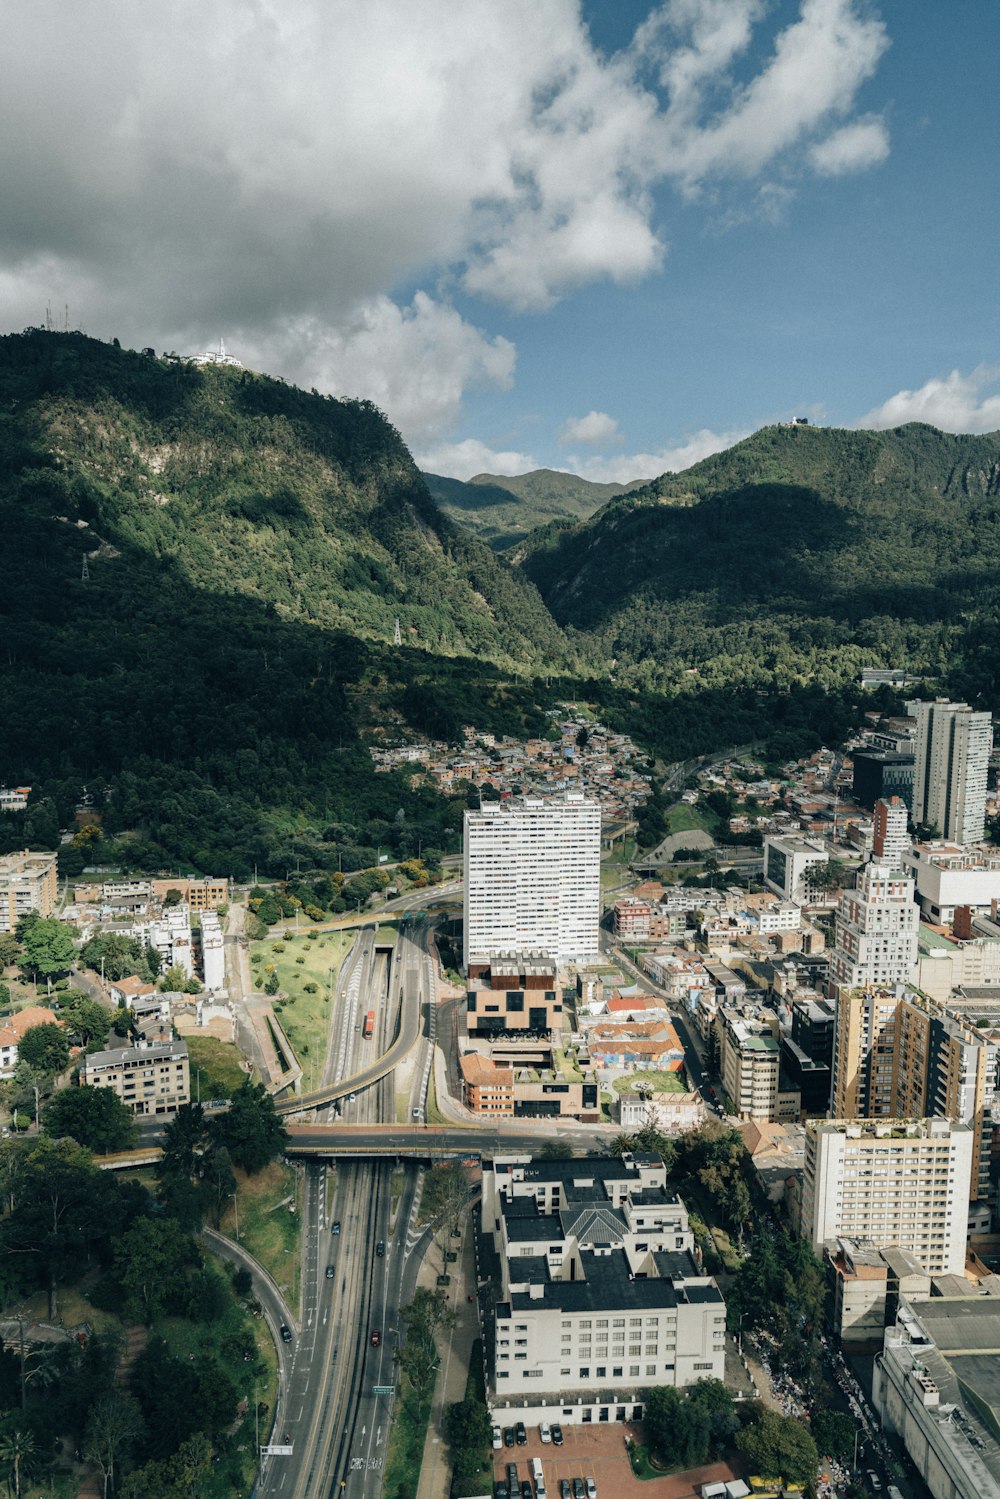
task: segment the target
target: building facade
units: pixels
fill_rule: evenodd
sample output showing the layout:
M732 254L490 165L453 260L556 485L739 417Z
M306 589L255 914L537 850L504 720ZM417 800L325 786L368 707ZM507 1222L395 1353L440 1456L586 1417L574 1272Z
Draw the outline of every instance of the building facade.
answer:
M992 747L991 713L972 710L968 705L940 699L932 702L914 701L906 705L916 724L916 753L913 822L937 829L938 836L965 845L982 841L985 831L985 807L989 758Z
M856 989L842 988L837 995L831 1103L831 1113L836 1118L866 1118L891 1117L895 1111L895 1044L897 1012L905 992L901 985L891 989L869 986Z
M111 1088L138 1118L171 1115L190 1100L189 1058L186 1043L179 1040L163 1043L143 1044L98 1052L85 1056L81 1077L81 1085Z
M201 914L200 929L204 985L207 990L222 990L226 987L224 952L224 940L220 919L214 910L206 910Z
M806 1124L806 1152L801 1211L801 1232L820 1254L825 1244L843 1238L870 1240L879 1247L897 1245L909 1252L930 1275L963 1274L965 1268L969 1186L973 1167L973 1133L968 1126L944 1119L860 1121L840 1119Z
M782 1074L777 1017L728 1006L721 1006L715 1021L720 1043L720 1070L724 1089L733 1113L742 1120L798 1120L801 1110L801 1095Z
M828 863L829 853L818 841L790 835L769 835L764 838L764 879L770 890L786 899L805 906L823 897L821 893L810 884L809 869Z
M911 845L907 829L909 815L905 804L899 796L891 796L887 798L880 798L875 802L873 822L872 851L876 862L895 868L902 868L902 858Z
M0 933L9 933L14 931L21 917L35 911L43 917L49 917L55 909L57 897L57 877L56 854L24 850L0 857Z
M916 971L919 910L914 898L914 880L899 868L873 861L863 866L859 872L856 888L843 890L836 915L834 946L830 953L829 982L834 996L842 988L876 985L885 986L912 982Z
M542 948L560 964L583 961L599 951L601 820L599 803L581 795L571 794L559 799L526 798L485 805L464 815L464 961L467 971L489 962L493 952Z
M924 918L935 924L948 925L952 922L957 908L967 906L973 911L989 911L1000 898L1000 851L968 850L956 844L936 840L917 844L904 856L904 870L914 879L916 895Z
M645 1390L654 1385L684 1386L703 1378L723 1378L725 1351L725 1302L714 1280L698 1268L686 1207L668 1188L666 1169L656 1156L541 1161L514 1160L483 1163L482 1232L499 1260L501 1287L489 1353L490 1399L495 1417L573 1421L626 1421L640 1418Z
M470 977L466 992L466 1027L470 1037L493 1037L505 1034L545 1036L561 1030L563 1007L555 962L544 952L502 953L493 954L488 964L472 965L478 970L477 977Z

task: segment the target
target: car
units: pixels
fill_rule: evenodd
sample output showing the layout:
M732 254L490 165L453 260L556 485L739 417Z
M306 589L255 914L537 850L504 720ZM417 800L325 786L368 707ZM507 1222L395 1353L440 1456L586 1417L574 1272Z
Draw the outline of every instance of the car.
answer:
M529 1479L526 1478L521 1481L521 1499L534 1499L534 1494L532 1485Z
M292 1334L288 1324L281 1324L280 1329L280 1333L282 1340L286 1343L290 1343L292 1340Z
M526 1445L527 1441L526 1427L522 1421L517 1421L515 1428L516 1443L520 1446Z
M383 1241L378 1241L376 1248L376 1257L383 1257L385 1253L385 1245Z
M352 1103L356 1101L356 1093L353 1092L349 1094L349 1099L348 1101Z
M500 1426L493 1426L492 1431L492 1446L495 1451L502 1447L502 1438Z
M329 1264L326 1266L325 1277L328 1280L334 1280L335 1270L333 1264Z
M553 1423L551 1427L551 1435L553 1444L559 1446L563 1446L563 1434L561 1425L557 1423Z
M380 1330L376 1329L371 1332L371 1344L374 1348L380 1346L381 1336Z
M572 1499L572 1491L570 1481L565 1478L559 1480L560 1486L559 1495L559 1499Z
M412 1119L419 1120L421 1112L419 1108L413 1108L411 1112L412 1114Z
M590 1476L586 1476L585 1481L587 1499L597 1499L597 1489L595 1480Z
M519 1494L519 1483L517 1467L516 1463L508 1462L506 1466L506 1473L508 1485L513 1496Z
M539 1431L542 1444L549 1444L552 1440L551 1429L548 1423L544 1422L540 1424Z
M505 1427L503 1433L504 1446L509 1448L515 1446L515 1438L513 1428Z
M878 1474L873 1471L869 1471L867 1475L869 1485L874 1493L879 1494L882 1489L882 1482Z
M495 1483L494 1490L494 1499L509 1499L509 1491L505 1481L499 1480Z
M340 1236L341 1231L341 1224L340 1220L333 1220L331 1227L331 1234Z
M584 1480L579 1477L574 1477L573 1482L573 1499L586 1499L586 1490Z

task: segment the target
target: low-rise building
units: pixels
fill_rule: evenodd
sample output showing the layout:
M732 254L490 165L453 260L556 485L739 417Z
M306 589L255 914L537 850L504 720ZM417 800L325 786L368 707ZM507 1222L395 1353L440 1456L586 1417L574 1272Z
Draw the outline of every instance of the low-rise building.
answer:
M49 917L55 909L57 895L57 879L56 854L46 852L34 852L25 850L0 856L0 934L13 932L22 916L37 911L41 917Z
M526 1032L542 1036L562 1029L562 996L557 984L557 965L546 953L530 951L522 953L494 953L482 974L468 982L466 1005L467 1030L470 1037Z
M43 1006L30 1006L17 1012L0 1022L0 1076L11 1076L17 1065L19 1054L19 1045L28 1031L40 1025L49 1024L61 1025L58 1015L53 1011Z
M224 878L205 877L201 879L190 878L178 879L160 879L151 881L154 898L162 902L171 891L179 892L182 901L193 912L216 910L229 902L229 881Z
M616 1093L617 1102L611 1108L617 1107L618 1121L623 1131L634 1131L650 1126L667 1135L679 1135L699 1127L704 1123L708 1116L703 1096L698 1092L648 1092L638 1082L635 1088Z
M963 1273L966 1257L967 1206L973 1162L973 1132L968 1126L945 1119L857 1121L853 1120L809 1121L806 1126L806 1157L801 1210L801 1231L819 1254L826 1243L843 1238L870 1240L879 1246L897 1245L912 1254L930 1274Z
M572 1118L587 1122L598 1122L601 1116L599 1090L595 1078L574 1080L550 1069L518 1068L487 1058L476 1052L466 1052L459 1058L466 1107L477 1114L495 1117L536 1118Z
M12 813L26 810L31 790L30 786L8 788L0 786L0 813L5 812Z
M148 1000L156 994L156 984L141 979L134 974L108 983L108 994L112 1001L118 1005L133 1009L136 1003Z
M500 1286L489 1353L490 1402L497 1417L565 1421L627 1421L641 1418L644 1392L653 1385L685 1386L703 1377L722 1379L725 1354L725 1302L714 1280L699 1270L685 1204L668 1189L666 1169L656 1156L560 1160L498 1160L483 1165L482 1231L498 1261Z
M916 844L903 855L903 867L915 882L916 896L924 919L936 925L951 925L957 907L966 906L975 911L989 911L994 902L1000 900L1000 851L966 847L938 840Z
M171 1115L190 1100L189 1062L187 1044L181 1040L104 1050L85 1056L81 1075L81 1085L111 1088L138 1118Z
M829 853L825 846L817 840L794 836L767 835L764 840L764 881L770 889L785 899L801 905L812 904L825 899L825 894L812 885L810 878L810 871L829 862Z
M882 1346L886 1326L894 1323L901 1295L909 1299L930 1297L932 1278L912 1255L898 1246L880 1248L871 1241L844 1238L825 1246L824 1262L832 1293L827 1307L830 1325L841 1342L854 1353L874 1352Z

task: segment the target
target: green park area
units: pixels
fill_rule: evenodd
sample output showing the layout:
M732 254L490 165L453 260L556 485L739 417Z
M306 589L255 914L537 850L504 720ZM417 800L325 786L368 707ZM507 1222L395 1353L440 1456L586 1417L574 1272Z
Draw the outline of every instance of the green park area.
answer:
M273 995L274 1008L303 1069L307 1085L311 1086L318 1079L323 1062L331 1017L330 998L335 993L341 965L356 936L354 931L286 932L251 944L251 960L254 988Z
M273 1161L251 1178L237 1171L238 1191L221 1219L220 1231L241 1245L266 1268L293 1308L298 1308L300 1289L300 1213L297 1198L297 1182L295 1168Z
M661 1071L645 1070L617 1079L612 1086L619 1093L635 1091L637 1087L647 1088L654 1093L686 1093L687 1087L683 1073L675 1071Z
M666 816L669 834L675 834L694 830L711 831L708 821L699 809L684 802L678 802L667 809Z
M186 1037L190 1066L191 1099L205 1103L210 1100L230 1098L246 1080L247 1074L243 1065L243 1054L235 1044L212 1037L190 1036Z

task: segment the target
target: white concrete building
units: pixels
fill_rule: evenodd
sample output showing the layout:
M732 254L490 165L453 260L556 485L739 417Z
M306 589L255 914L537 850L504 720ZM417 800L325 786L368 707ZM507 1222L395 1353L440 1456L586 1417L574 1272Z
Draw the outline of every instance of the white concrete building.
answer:
M204 911L200 919L202 958L204 985L207 990L221 990L225 988L224 938L219 917L215 911Z
M180 1107L190 1102L189 1058L186 1043L179 1039L167 1042L141 1043L136 1046L115 1048L90 1054L84 1058L80 1085L111 1088L138 1118L175 1114Z
M489 1350L490 1402L497 1420L624 1421L640 1418L645 1390L654 1385L687 1385L703 1377L723 1378L725 1346L725 1304L716 1283L697 1267L686 1207L668 1188L666 1170L658 1156L554 1160L505 1159L483 1164L482 1229L499 1256L502 1287L495 1314L493 1346Z
M937 840L916 844L904 855L903 868L915 881L916 896L924 918L936 925L951 925L956 906L968 906L975 911L989 911L994 901L1000 900L1000 850L964 849L957 844Z
M901 1119L809 1121L806 1126L806 1157L801 1210L801 1232L820 1254L825 1243L841 1238L868 1239L880 1247L898 1245L912 1254L930 1275L963 1274L966 1257L967 1212L973 1161L974 1132L966 1125L943 1119L905 1120Z
M162 918L149 924L149 942L159 953L164 971L172 967L180 967L190 979L194 971L190 909L184 902L165 908Z
M491 954L502 951L544 950L560 964L588 959L599 951L601 818L599 803L577 793L557 799L528 798L485 805L465 813L464 844L464 960L467 970L489 962Z
M990 712L972 710L969 705L940 699L932 702L913 701L907 704L907 711L916 721L915 783L912 814L914 823L936 828L939 836L964 845L980 842L984 836L988 764L992 743L992 724Z
M826 864L830 858L827 850L819 841L799 836L781 835L767 835L764 840L764 881L771 890L785 899L802 904L810 904L821 898L821 894L812 887L809 880L809 871L813 866Z
M916 973L919 909L916 903L914 879L903 871L881 862L870 862L859 871L857 888L842 891L836 919L834 944L830 954L830 981L833 994L841 989L912 982Z

